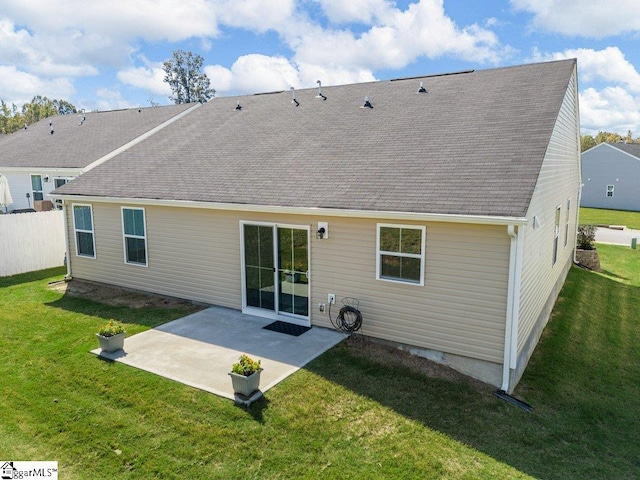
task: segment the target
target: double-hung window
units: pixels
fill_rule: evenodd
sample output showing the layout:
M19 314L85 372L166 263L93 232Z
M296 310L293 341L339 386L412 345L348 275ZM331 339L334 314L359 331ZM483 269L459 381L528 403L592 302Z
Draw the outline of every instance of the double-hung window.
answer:
M42 175L31 175L31 181L32 189L33 201L41 201L44 199L43 190Z
M426 227L422 226L383 224L377 224L377 260L376 273L377 279L420 285L424 285Z
M81 205L73 204L73 216L75 237L76 249L76 255L86 257L95 258L95 245L92 214L92 209L91 205Z
M145 217L145 210L142 208L122 207L123 234L124 240L124 247L125 263L143 266L147 266L147 247Z

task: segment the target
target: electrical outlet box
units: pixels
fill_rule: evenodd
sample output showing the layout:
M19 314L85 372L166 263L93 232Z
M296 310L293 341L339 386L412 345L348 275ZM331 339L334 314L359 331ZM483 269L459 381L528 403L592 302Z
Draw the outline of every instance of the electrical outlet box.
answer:
M330 293L329 295L328 293L328 303L331 304L335 304L335 294Z
M318 304L319 310L319 311L323 313L324 312L325 312L326 305L324 303L320 303Z

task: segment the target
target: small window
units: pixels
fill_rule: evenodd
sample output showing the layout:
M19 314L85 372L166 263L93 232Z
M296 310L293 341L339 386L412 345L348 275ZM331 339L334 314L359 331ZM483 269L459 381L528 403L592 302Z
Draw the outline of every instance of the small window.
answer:
M92 215L92 207L89 205L73 205L73 216L75 237L76 249L76 255L86 257L95 258L95 246L93 226Z
M42 181L42 175L31 175L32 195L33 201L41 201L44 199Z
M606 197L614 197L614 185L607 185L606 192Z
M147 246L145 228L145 212L143 208L127 208L123 207L122 212L123 226L124 246L125 262L131 264L147 266Z
M424 274L426 231L426 226L411 226L387 224L377 224L377 279L424 285Z
M66 178L54 178L54 188L56 188L56 189L66 184L70 179Z
M566 247L568 243L568 237L570 221L570 214L571 200L569 197L567 200L567 205L565 219L565 231L564 246Z
M555 218L553 248L553 266L557 262L558 250L559 230L560 226L561 212L561 206L559 205L556 209Z

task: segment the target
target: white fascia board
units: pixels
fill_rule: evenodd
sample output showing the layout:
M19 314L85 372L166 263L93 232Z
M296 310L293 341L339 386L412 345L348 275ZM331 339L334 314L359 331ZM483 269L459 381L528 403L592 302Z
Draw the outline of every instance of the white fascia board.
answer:
M527 217L514 217L446 214L382 211L305 207L296 207L261 205L186 201L180 200L168 200L129 198L119 198L60 194L51 197L74 201L136 205L184 208L194 208L216 210L303 215L366 218L424 221L455 223L496 225L527 225Z
M90 170L111 159L127 150L158 132L174 122L200 107L203 104L197 103L195 105L170 118L164 122L113 151L91 163L82 169L82 173L85 173Z
M31 174L39 172L45 172L50 175L75 177L80 175L84 171L79 167L70 167L66 168L60 167L44 167L40 166L28 167L0 167L0 172L15 173L24 173Z

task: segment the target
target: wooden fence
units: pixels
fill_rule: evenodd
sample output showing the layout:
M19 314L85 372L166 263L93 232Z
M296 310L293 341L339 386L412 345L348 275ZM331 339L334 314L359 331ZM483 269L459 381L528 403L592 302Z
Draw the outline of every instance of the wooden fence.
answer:
M53 211L15 214L0 215L0 276L5 276L44 269L63 265L66 250L65 246L64 219L62 210Z

